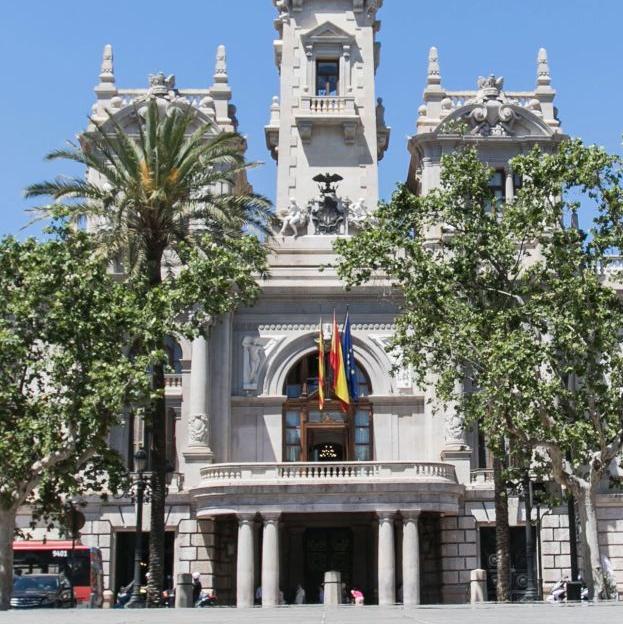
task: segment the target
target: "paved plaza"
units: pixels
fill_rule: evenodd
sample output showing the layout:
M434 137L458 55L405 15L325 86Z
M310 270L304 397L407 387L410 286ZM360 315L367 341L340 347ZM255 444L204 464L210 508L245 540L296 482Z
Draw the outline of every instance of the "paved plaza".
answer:
M286 624L379 624L390 623L417 624L497 624L501 623L524 624L608 624L623 621L623 603L606 603L597 605L554 605L546 604L528 605L430 606L413 609L405 609L401 607L345 607L326 609L320 606L287 607L272 609L242 609L224 608L161 610L70 610L13 611L0 614L0 624L225 624Z

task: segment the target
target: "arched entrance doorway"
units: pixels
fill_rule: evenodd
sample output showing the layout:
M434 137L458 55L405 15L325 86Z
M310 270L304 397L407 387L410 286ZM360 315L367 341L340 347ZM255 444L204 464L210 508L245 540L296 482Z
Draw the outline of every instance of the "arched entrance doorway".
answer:
M326 380L324 409L320 410L319 404L318 371L318 357L316 353L312 353L300 359L292 368L285 381L284 392L287 398L284 405L283 416L283 461L330 462L353 461L369 461L373 459L372 418L372 406L368 398L371 393L370 381L360 365L356 365L359 394L358 400L352 403L347 411L342 410L331 393L331 380L328 373ZM329 371L328 361L324 370Z

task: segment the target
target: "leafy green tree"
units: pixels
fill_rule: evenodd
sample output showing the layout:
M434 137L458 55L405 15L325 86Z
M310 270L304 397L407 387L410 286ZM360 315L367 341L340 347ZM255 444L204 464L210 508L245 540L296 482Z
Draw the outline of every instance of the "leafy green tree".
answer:
M143 363L130 361L124 354L124 344L140 321L140 308L135 296L108 277L105 265L94 257L94 250L87 236L61 227L43 244L31 238L21 243L10 236L0 241L0 410L0 609L8 609L12 589L13 547L17 509L26 502L41 512L60 510L64 495L86 491L99 491L110 486L119 464L107 444L109 431L127 404L133 402L145 392L146 379Z
M146 319L144 333L135 337L134 350L157 358L151 367L152 393L145 417L151 432L150 467L152 476L149 601L152 606L159 604L163 583L165 521L166 471L165 369L164 342L167 335L181 333L191 337L203 331L205 319L227 312L258 294L257 276L265 272L265 248L252 230L267 234L272 217L268 200L247 190L246 171L252 164L245 161L243 154L244 139L236 133L215 133L212 123L203 123L191 106L182 109L152 97L146 105L136 109L136 133L121 127L112 115L104 124L93 122L93 130L81 137L80 145L50 153L49 159L70 159L87 167L87 180L62 178L29 186L27 196L50 196L54 204L42 209L44 213L86 219L101 253L125 272L127 287L144 298Z
M621 168L619 158L575 140L563 143L557 152L546 156L537 149L512 161L512 170L523 178L523 185L512 202L497 206L488 187L491 171L479 161L476 150L468 149L444 158L440 188L421 198L400 187L389 204L379 207L375 223L351 240L338 241L337 248L343 257L339 272L350 286L361 284L382 273L399 289L403 299L394 340L423 383L429 370L437 375L436 390L442 399L456 401L467 422L478 423L499 455L503 439L533 455L577 499L584 556L584 577L597 599L604 593L594 500L623 444L623 360L621 350L623 306L609 279L619 275L609 269L612 253L621 250L623 239ZM576 226L578 209L592 210L595 215L589 234ZM455 394L456 382L463 383L468 392Z

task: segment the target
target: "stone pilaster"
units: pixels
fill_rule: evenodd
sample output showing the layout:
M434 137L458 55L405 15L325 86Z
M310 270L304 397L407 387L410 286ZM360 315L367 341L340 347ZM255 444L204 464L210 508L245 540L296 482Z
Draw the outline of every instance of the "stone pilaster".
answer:
M208 341L203 335L193 339L190 379L188 436L187 448L184 454L186 458L192 461L211 462L213 458L213 453L210 447L210 433L209 398L208 392L209 380L208 353Z

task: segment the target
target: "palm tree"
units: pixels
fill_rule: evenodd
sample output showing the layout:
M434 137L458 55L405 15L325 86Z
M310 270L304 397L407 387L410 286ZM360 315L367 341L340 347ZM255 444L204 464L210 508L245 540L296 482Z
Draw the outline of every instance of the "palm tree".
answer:
M267 234L272 219L269 200L248 191L245 173L252 164L245 161L243 154L244 141L239 134L215 131L214 123L201 120L193 108L174 106L161 98L152 97L141 107L135 106L136 132L125 131L112 114L104 124L92 120L93 128L81 137L79 144L48 153L47 160L67 159L87 167L87 178L58 178L29 186L25 192L27 197L52 197L53 204L37 209L45 216L63 216L70 219L86 219L102 253L110 262L122 262L129 287L147 290L158 288L163 279L163 267L171 257L178 263L188 245L198 247L206 231L222 245L242 236L251 228ZM151 423L152 508L150 534L149 571L149 605L158 605L163 584L165 521L166 473L165 362L156 362L151 371L152 399L148 411ZM160 335L155 345L142 346L164 352L165 335Z

